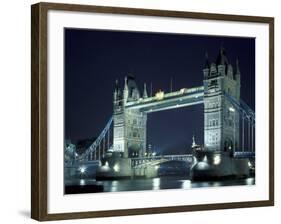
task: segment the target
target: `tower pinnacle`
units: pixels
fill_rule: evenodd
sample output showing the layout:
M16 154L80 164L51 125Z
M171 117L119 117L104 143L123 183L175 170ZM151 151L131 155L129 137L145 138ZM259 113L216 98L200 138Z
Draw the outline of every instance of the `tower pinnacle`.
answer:
M205 66L204 67L205 69L209 69L210 67L209 59L207 50L205 53Z
M144 83L143 97L143 98L147 98L149 96L147 94L146 83Z
M236 62L236 74L239 74L240 75L239 63L239 59L237 57Z
M193 135L192 139L192 143L191 147L193 148L197 147L197 145L195 141L195 135Z
M124 81L124 90L128 90L127 77L128 76L125 76Z
M118 84L118 79L116 79L115 82L115 87L114 91L117 92L118 92L119 87Z
M115 82L114 95L114 101L116 101L118 97L119 93L118 79L117 78Z
M226 52L224 47L222 46L221 45L220 51L217 58L216 64L219 65L228 65L228 60L226 56Z

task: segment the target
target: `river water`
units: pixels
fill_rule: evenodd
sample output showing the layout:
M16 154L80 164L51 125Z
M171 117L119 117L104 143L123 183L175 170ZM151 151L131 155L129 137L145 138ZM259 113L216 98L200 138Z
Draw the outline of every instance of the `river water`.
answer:
M168 189L186 189L208 187L233 186L244 185L255 185L255 178L251 177L252 178L230 180L216 181L206 181L194 182L188 179L185 179L181 177L169 176L171 177L162 177L147 179L135 179L113 180L97 181L93 179L75 179L66 181L66 186L92 186L96 185L103 186L103 190L100 192L109 192L132 191L155 190Z

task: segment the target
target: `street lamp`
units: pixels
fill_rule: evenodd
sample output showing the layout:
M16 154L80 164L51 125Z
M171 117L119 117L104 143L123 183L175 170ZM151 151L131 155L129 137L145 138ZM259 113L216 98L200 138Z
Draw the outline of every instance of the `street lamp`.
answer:
M83 174L86 172L86 168L83 166L81 167L80 168L80 173Z

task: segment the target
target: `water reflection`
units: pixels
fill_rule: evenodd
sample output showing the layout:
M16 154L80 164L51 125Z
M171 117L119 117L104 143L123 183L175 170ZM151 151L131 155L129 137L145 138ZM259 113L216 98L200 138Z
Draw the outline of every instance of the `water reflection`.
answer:
M247 185L254 185L255 183L255 178L247 178L246 181Z
M118 190L118 181L115 180L111 182L111 191L114 192Z
M255 185L255 178L251 178L232 180L216 181L194 182L188 179L183 179L179 177L159 177L161 178L143 179L135 179L113 180L97 181L94 179L79 179L68 181L67 180L66 185L70 185L73 186L78 185L82 186L93 185L103 185L103 192L108 192L131 191L155 190L166 189L186 189L208 187L235 186L244 185Z
M83 186L86 184L85 179L81 179L80 181L80 185Z
M160 178L153 178L152 181L153 185L151 186L153 186L152 190L159 190L160 188Z
M190 189L191 187L191 181L189 180L185 180L181 181L182 183L182 189Z

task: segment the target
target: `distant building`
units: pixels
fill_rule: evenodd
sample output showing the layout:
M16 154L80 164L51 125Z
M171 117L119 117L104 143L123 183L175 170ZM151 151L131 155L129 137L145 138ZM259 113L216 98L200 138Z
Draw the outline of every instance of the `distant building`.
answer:
M73 161L75 159L76 155L76 145L70 142L72 141L70 139L66 139L65 141L65 145L64 154L65 162Z

